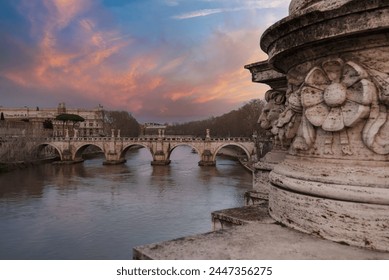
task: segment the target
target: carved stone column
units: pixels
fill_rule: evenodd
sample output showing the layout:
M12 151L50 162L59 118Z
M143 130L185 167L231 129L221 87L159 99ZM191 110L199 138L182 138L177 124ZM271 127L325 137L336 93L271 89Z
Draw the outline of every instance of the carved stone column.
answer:
M281 114L277 124L279 136L283 137L288 129L297 127L285 160L276 166L270 174L269 212L274 219L292 228L343 243L375 249L389 251L389 67L389 0L362 1L358 0L293 0L290 6L290 16L271 26L261 38L261 47L269 56L269 64L279 72L286 74L288 81L288 92L285 111Z

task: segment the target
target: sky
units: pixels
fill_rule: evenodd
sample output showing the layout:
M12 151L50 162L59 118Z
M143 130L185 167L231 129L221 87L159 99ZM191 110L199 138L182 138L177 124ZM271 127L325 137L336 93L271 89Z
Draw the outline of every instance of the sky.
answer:
M251 73L243 65L267 59L267 55L260 50L259 44L260 36L266 28L286 16L290 0L0 0L0 107L29 107L54 108L61 102L65 102L67 107L92 109L101 104L108 110L124 110L130 112L139 122L183 122L217 116L238 108L252 99L263 98L267 86L251 82Z

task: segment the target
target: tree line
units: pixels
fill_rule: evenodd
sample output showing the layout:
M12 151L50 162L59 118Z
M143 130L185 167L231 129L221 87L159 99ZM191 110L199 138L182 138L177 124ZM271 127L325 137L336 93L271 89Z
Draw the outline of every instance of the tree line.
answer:
M210 117L206 119L197 121L192 121L184 123L176 123L172 125L168 125L165 131L165 135L190 135L198 137L204 137L207 129L211 129L211 137L250 137L254 134L256 134L262 138L266 138L267 134L258 124L258 119L266 102L259 99L253 99L237 109L217 117ZM140 135L141 131L141 125L132 114L126 111L104 111L104 121L106 134L109 135L111 129L120 129L122 137L136 137Z
M120 129L120 135L124 137L135 137L139 136L140 132L140 125L136 119L132 114L126 111L104 111L104 128L106 135L110 135L112 129L116 130Z
M260 115L265 104L264 100L253 99L238 109L217 117L211 117L205 120L195 121L180 124L176 124L167 127L165 134L174 135L191 135L200 137L204 137L206 128L211 130L211 137L250 137L255 133L262 136L265 133L259 126L257 122Z

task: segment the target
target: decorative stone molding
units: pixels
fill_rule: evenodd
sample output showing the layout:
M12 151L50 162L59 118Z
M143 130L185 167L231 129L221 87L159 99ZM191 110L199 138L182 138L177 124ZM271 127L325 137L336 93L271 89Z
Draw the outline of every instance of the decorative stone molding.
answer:
M313 11L322 11L334 9L338 8L343 5L353 0L292 0L289 7L289 13L292 14L303 13L307 13Z
M320 10L314 9L312 12L293 15L283 19L267 29L262 35L260 45L263 51L269 55L269 63L273 68L282 73L288 74L291 69L305 62L308 62L321 57L325 57L330 55L339 56L340 53L361 51L386 46L388 41L386 31L381 27L389 25L389 11L385 8L389 7L389 0L374 0L364 1L358 0L340 1L344 3L337 8L328 9L330 0L320 1L320 4L324 8ZM327 42L324 44L318 44L318 42Z

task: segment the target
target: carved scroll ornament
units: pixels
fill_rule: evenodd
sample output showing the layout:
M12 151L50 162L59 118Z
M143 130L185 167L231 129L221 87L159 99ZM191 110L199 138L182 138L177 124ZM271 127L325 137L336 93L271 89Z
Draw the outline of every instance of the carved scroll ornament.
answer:
M373 151L378 154L384 155L389 154L389 85L389 75L375 70L370 69L369 72L374 81L378 88L378 96L375 96L372 104L369 118L364 128L363 133L363 140L367 147Z
M272 128L272 133L276 135L280 142L282 147L289 146L291 141L295 138L299 129L302 113L302 108L300 96L296 91L292 91L287 93L287 98L285 110L281 113L273 129Z

